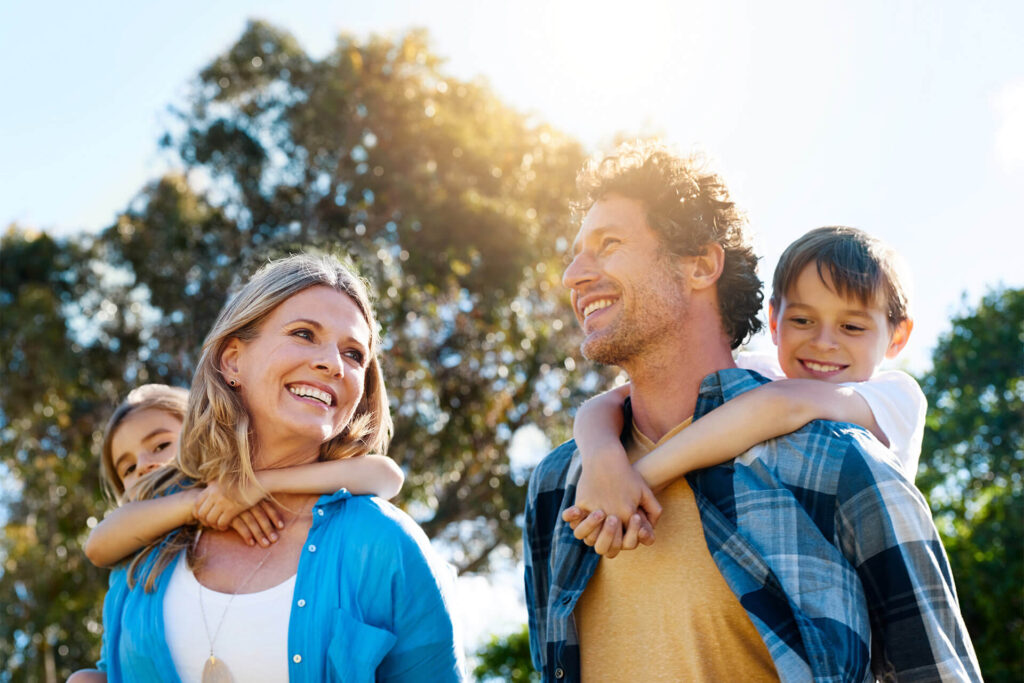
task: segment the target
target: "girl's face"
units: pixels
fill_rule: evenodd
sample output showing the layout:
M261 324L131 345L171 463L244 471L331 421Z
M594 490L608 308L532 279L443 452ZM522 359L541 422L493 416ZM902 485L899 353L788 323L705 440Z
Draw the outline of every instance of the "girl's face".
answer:
M135 500L134 488L142 475L172 461L177 455L182 422L176 417L162 410L152 408L129 413L116 428L111 441L111 453L114 470L122 482L127 500Z

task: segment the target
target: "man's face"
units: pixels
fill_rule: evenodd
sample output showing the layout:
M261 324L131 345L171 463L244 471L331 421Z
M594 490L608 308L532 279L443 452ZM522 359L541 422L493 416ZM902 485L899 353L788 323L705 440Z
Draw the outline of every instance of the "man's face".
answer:
M642 202L617 195L611 195L594 204L585 218L573 246L573 259L563 274L563 284L570 289L574 312L584 333L581 350L588 359L605 364L622 365L637 357L658 342L670 341L684 324L688 299L683 280L677 269L679 260L669 254L648 224Z

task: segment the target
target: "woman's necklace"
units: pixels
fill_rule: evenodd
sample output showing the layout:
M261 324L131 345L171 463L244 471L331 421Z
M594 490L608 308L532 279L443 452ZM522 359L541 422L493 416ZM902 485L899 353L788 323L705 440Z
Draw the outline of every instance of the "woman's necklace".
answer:
M203 602L203 587L197 580L200 611L210 650L209 657L205 663L201 678L202 683L233 683L233 678L225 662L214 655L214 646L226 616L236 595L241 592L264 564L270 556L276 544L272 544L265 552L261 560L250 572L238 587L231 594L211 637ZM198 544L201 533L201 529L195 543Z

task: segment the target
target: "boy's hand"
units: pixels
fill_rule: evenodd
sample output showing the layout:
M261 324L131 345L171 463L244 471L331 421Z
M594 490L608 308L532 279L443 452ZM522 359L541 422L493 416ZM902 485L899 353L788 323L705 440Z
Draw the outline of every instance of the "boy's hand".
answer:
M584 455L584 467L576 490L575 507L588 511L602 511L621 520L630 520L634 512L643 512L648 522L648 530L652 531L663 509L642 477L630 464L626 454L619 443L602 451L594 453L588 457Z
M283 528L283 520L278 509L266 499L241 513L232 520L230 527L250 546L258 542L262 547L268 547L279 539L276 529Z
M563 512L563 520L569 523L574 532L574 536L595 549L598 554L612 559L622 550L633 550L640 544L651 545L654 541L654 533L649 521L643 512L636 512L631 516L624 532L623 527L616 516L605 517L604 511L598 510L588 514L576 506L572 506Z

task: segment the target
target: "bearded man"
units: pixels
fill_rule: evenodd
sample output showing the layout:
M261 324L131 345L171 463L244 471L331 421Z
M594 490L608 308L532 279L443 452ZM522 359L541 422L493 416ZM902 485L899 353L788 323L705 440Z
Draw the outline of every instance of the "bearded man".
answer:
M732 462L690 473L658 494L663 510L654 545L636 547L642 534L633 517L624 532L626 554L604 559L576 536L561 514L573 504L582 466L573 440L559 446L540 463L531 476L525 518L526 587L532 658L546 681L628 681L819 680L862 682L876 679L980 680L976 659L959 610L947 560L922 496L891 463L882 445L854 425L815 421L788 436L759 444ZM635 144L588 163L578 178L585 215L563 278L584 336L580 349L589 360L622 368L631 379L622 441L632 460L722 403L767 381L756 373L736 368L731 352L760 328L761 287L744 223L720 178L654 144Z

